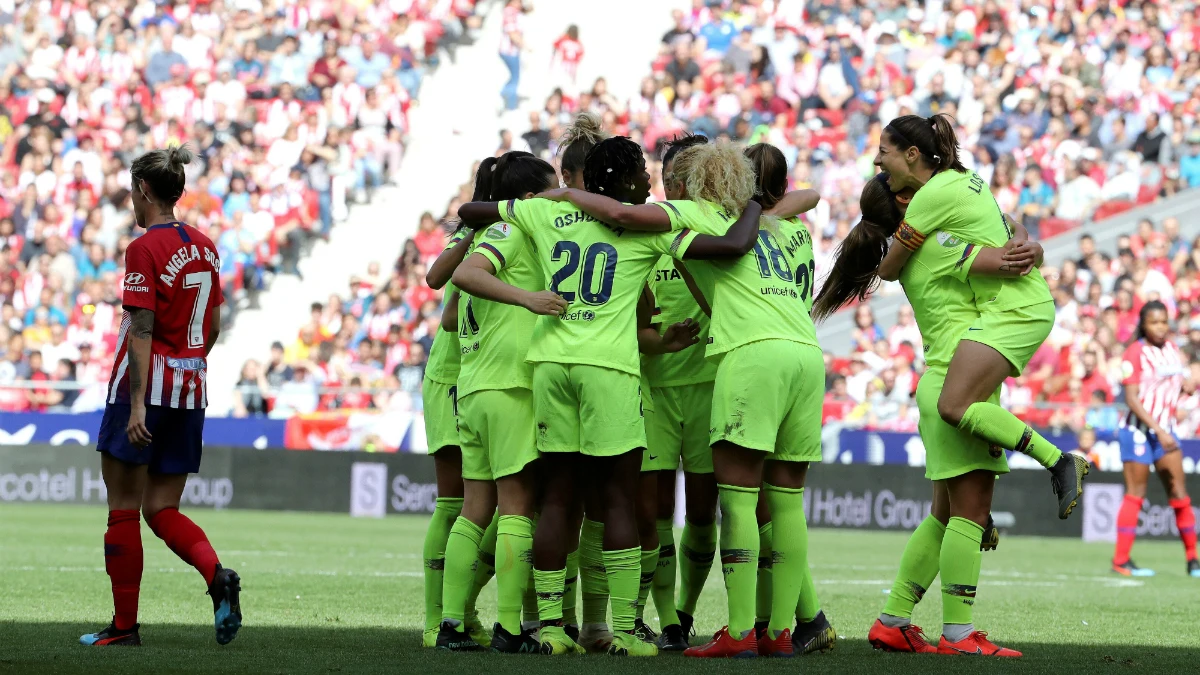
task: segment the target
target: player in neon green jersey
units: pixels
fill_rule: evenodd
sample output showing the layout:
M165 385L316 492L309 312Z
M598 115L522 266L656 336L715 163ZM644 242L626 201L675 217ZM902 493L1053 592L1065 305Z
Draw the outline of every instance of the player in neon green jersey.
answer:
M759 545L755 509L764 477L775 525L791 533L804 527L801 491L808 462L820 459L820 416L824 365L813 326L800 299L789 263L778 242L776 228L758 231L753 254L719 264L688 265L705 297L711 297L712 319L706 356L718 361L709 436L723 514L721 544L731 624L705 646L686 650L685 655L712 657L758 655L753 609ZM630 206L593 194L558 191L594 217L624 226L675 227L718 234L727 230L741 200L755 193L756 179L750 161L728 143L692 147L676 155L672 171L686 184L686 193L697 201L671 201L645 206ZM795 536L778 545L771 618L773 637L791 650L790 634L806 562L807 536Z
M540 647L532 631L521 631L521 605L529 581L535 495L533 462L537 459L531 386L532 370L524 361L537 314L508 305L466 295L459 302L461 371L457 383L465 497L462 514L453 526L446 554L446 571L469 570L479 556L480 541L498 506L497 549L501 555L497 563L498 616L491 643L493 650L504 653L536 652ZM500 222L474 238L473 252L455 270L453 279L467 294L490 282L513 285L548 303L550 314L558 313L557 296L544 291L543 275L526 236ZM527 153L514 152L483 162L477 192L494 199L527 198L553 184L557 177L551 165ZM436 644L441 648L464 652L481 648L463 632L468 588L447 577L442 621Z
M942 576L943 640L937 651L944 653L977 653L1000 656L1020 656L1018 652L997 647L974 630L972 612L979 580L980 554L996 477L1009 471L1003 452L945 422L937 412L937 399L966 327L973 325L981 316L971 282L978 279L1014 278L1040 262L1040 247L1028 242L1011 250L980 246L951 237L937 237L937 242L920 248L906 265L900 279L913 308L925 347L927 370L920 380L916 397L921 414L919 431L926 448L926 476L935 482L932 513L913 533L902 557L899 572L881 616L868 635L875 648L893 651L934 652L919 628L911 624L912 609L940 571ZM875 284L873 272L887 249L887 239L900 223L907 199L889 192L885 173L866 184L860 202L863 219L840 246L832 270L815 305L814 315L823 319L854 298L866 297ZM998 390L994 390L988 400L998 401Z
M980 312L980 321L964 330L937 406L942 419L993 445L1029 454L1051 472L1052 486L1059 501L1058 517L1066 519L1079 501L1088 469L1086 459L1060 450L1010 412L987 400L1007 377L1019 375L1050 332L1055 319L1054 304L1045 281L1036 269L1023 276L1006 279L972 279L970 283ZM890 280L897 279L906 261L932 233L990 247L1006 247L1014 234L983 179L960 164L954 127L944 114L927 118L911 115L895 119L883 130L875 164L889 173L889 186L895 193L908 188L916 191L888 253L879 267L879 277Z
M464 205L459 212L466 222L481 222L498 217L532 237L551 290L559 293L569 306L560 318L542 317L535 328L528 359L534 363L534 403L538 426L538 445L547 469L547 492L534 543L535 578L542 622L542 653L569 653L582 651L562 628L561 599L564 587L567 519L579 471L605 485L604 559L609 585L614 637L609 653L620 655L653 655L658 650L632 635L640 569L640 546L634 511L638 471L646 438L640 408L636 305L647 276L661 255L719 258L741 256L755 244L760 208L751 201L730 230L720 236L703 236L693 232L638 233L598 221L568 203L533 200ZM644 202L649 193L649 180L640 146L625 138L610 138L596 145L588 156L584 179L588 189L630 202ZM512 302L518 298L496 295L489 299Z

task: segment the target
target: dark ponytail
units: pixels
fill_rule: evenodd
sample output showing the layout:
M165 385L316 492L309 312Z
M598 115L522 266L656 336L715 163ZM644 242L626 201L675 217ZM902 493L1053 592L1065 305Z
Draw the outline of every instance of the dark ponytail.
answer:
M860 198L861 221L851 230L836 251L833 266L814 303L811 314L815 320L822 321L853 300L864 301L878 284L877 270L888 250L888 240L895 232L901 220L901 215L886 181L888 174L879 174L865 185Z
M923 157L927 166L937 172L948 170L964 173L968 171L959 159L959 146L956 134L950 116L943 114L936 114L929 118L913 115L908 115L896 118L885 127L884 131L894 145L905 150L911 147L916 147Z
M496 157L487 157L480 162L475 178L474 187L471 201L478 202L490 201L492 180L495 166L497 162Z
M511 199L519 199L529 192L538 193L548 189L556 176L554 169L549 163L527 152L513 151L503 154L489 169L491 175L489 201L505 201Z
M786 159L780 150L771 144L759 143L746 148L745 153L754 166L757 179L756 194L764 211L774 207L783 197L787 190L788 182L788 171Z
M1155 311L1162 311L1169 314L1168 310L1165 304L1158 300L1150 300L1143 305L1139 313L1139 317L1138 322L1134 336L1134 341L1142 340L1146 337L1144 326L1150 312Z

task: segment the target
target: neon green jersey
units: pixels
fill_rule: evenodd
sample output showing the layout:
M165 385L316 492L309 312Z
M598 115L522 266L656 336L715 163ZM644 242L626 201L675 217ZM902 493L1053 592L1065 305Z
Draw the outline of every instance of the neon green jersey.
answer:
M994 248L1002 248L1012 235L1009 225L986 183L976 173L947 170L934 175L914 196L905 213L904 222L914 233L909 244L922 245L936 231L939 240L954 239ZM969 280L979 312L997 312L1052 301L1048 285L1037 269L1026 276L1011 278L976 277Z
M716 372L716 365L706 360L703 345L707 344L710 321L692 295L682 275L676 268L673 259L664 255L656 265L649 286L655 301L652 323L656 324L660 335L670 326L689 318L698 323L700 328L698 345L676 352L643 358L644 370L652 387L671 387L714 381Z
M814 297L815 277L815 258L811 233L806 225L797 217L778 220L783 249L793 270L797 289L804 304L806 312L811 314Z
M458 380L458 396L462 397L479 390L532 387L532 365L525 360L538 316L521 307L475 298L464 293L460 301L459 320L460 324L461 370ZM504 223L497 223L478 235L471 251L488 259L497 271L496 275L499 280L528 291L544 290L544 280L531 243L524 233Z
M532 362L546 362L584 364L610 368L640 376L639 357L636 336L636 304L651 270L662 255L671 255L685 233L639 233L609 226L596 220L569 202L557 202L541 199L506 201L499 205L504 221L525 233L533 242L547 288L564 298L569 304L563 317L540 316L537 321L527 359Z
M432 381L444 384L456 384L460 370L459 346L455 333L439 329L435 335L427 361L425 376ZM466 237L469 231L465 226L459 228L451 235L450 239L443 252L452 248ZM448 299L458 290L451 283L447 283L443 292L443 298Z
M795 276L787 256L773 234L760 228L759 239L751 253L736 259L711 262L690 260L687 266L710 304L713 315L706 356L713 358L744 344L767 339L782 339L818 346L815 327L797 288ZM723 236L740 214L725 212L716 204L686 200L656 203L669 214L673 226L685 229L684 241L678 248L681 257L699 233Z
M913 308L914 316L923 341L926 364L929 369L946 369L961 337L979 316L974 293L968 282L968 273L982 247L950 237L931 240L918 249L904 266L899 279Z

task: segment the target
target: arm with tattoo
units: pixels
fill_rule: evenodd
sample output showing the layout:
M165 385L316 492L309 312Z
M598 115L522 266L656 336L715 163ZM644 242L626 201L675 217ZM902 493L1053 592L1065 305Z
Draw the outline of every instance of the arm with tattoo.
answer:
M154 312L145 308L130 307L131 325L128 337L129 374L131 403L136 406L144 405L151 352L151 344L154 326Z

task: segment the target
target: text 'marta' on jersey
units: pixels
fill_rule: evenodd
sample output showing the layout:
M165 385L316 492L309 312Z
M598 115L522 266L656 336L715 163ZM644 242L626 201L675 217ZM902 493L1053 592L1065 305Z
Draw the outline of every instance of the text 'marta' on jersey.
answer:
M1143 408L1160 427L1172 433L1175 428L1175 415L1183 384L1189 374L1180 351L1169 339L1159 348L1142 339L1136 341L1127 348L1122 357L1122 385L1138 384L1138 398ZM1121 426L1149 432L1149 427L1130 411L1122 420Z
M798 275L776 234L760 228L758 240L749 254L731 260L713 261L688 261L687 267L711 305L712 318L706 356L715 357L741 345L765 339L782 339L818 346L815 327L807 308L811 305L813 284L808 266ZM655 203L668 213L673 226L687 232L677 254L681 257L698 234L723 236L740 214L727 212L714 203L685 200L674 200Z
M685 233L677 231L666 233L642 233L611 226L594 219L569 202L557 202L541 199L511 200L500 205L501 216L505 222L520 230L533 241L547 289L560 295L569 305L562 317L540 316L536 325L527 359L532 362L574 363L605 367L640 376L636 331L636 304L651 270L662 255L676 255Z
M181 222L150 226L146 233L133 241L126 250L123 286L123 314L113 372L110 378L108 403L130 403L128 338L131 325L130 308L140 308L155 312L145 400L147 405L194 409L206 407L206 342L210 331L212 310L223 303L219 278L220 260L210 239L194 228Z

